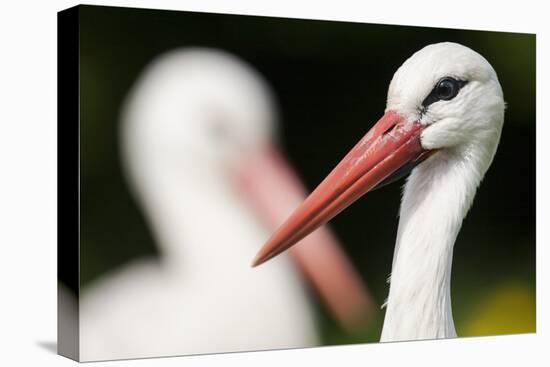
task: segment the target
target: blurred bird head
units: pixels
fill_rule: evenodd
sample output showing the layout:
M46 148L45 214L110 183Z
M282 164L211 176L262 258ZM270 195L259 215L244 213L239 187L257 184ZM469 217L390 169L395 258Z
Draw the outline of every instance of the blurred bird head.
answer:
M235 57L220 50L197 48L189 48L172 51L159 57L151 63L133 88L125 106L123 115L124 121L122 134L125 156L134 173L140 174L144 166L149 171L142 174L150 174L158 169L180 171L184 166L188 175L192 171L198 174L216 175L216 180L223 180L227 167L268 144L274 134L276 112L272 97L262 77L251 68Z

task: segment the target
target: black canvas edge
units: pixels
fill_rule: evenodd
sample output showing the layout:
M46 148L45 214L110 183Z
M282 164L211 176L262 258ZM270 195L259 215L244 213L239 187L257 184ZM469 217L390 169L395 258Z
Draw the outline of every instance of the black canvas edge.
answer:
M80 97L79 88L79 6L57 12L57 69L57 81L58 85L57 100L57 140L57 161L58 165L57 202L58 208L57 223L57 261L58 293L57 350L58 354L78 361L80 356L79 349L79 311L78 303L80 283L79 278L80 263L79 258L80 236L80 208L79 204L80 188L80 172L79 101Z

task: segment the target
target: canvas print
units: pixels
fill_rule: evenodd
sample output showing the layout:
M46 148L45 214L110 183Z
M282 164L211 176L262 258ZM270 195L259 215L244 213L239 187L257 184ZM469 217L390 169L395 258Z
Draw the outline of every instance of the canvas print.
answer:
M79 6L59 13L59 269L58 346L60 354L81 361L89 361L297 348L358 343L390 342L535 332L535 35L499 32L109 7Z

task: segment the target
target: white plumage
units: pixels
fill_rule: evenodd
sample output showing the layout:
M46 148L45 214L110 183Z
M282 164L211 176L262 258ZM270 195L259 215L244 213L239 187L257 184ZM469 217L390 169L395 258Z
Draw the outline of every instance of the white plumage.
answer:
M114 272L86 289L81 303L80 360L129 358L311 346L318 344L314 317L307 295L288 258L283 258L259 271L249 268L249 257L268 235L267 229L245 203L236 196L226 172L228 165L272 140L275 113L267 87L257 74L237 59L220 51L201 49L176 50L157 59L148 69L135 88L124 110L121 133L124 163L130 181L152 227L156 241L161 247L162 260L140 260Z

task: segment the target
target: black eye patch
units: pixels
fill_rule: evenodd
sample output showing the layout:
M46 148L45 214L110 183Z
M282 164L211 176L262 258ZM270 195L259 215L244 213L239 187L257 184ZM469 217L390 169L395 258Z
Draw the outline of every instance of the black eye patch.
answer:
M451 77L446 77L438 81L428 96L424 100L422 103L422 110L425 111L430 104L443 100L450 100L454 98L459 92L462 87L467 84L467 81L462 80L458 80Z

